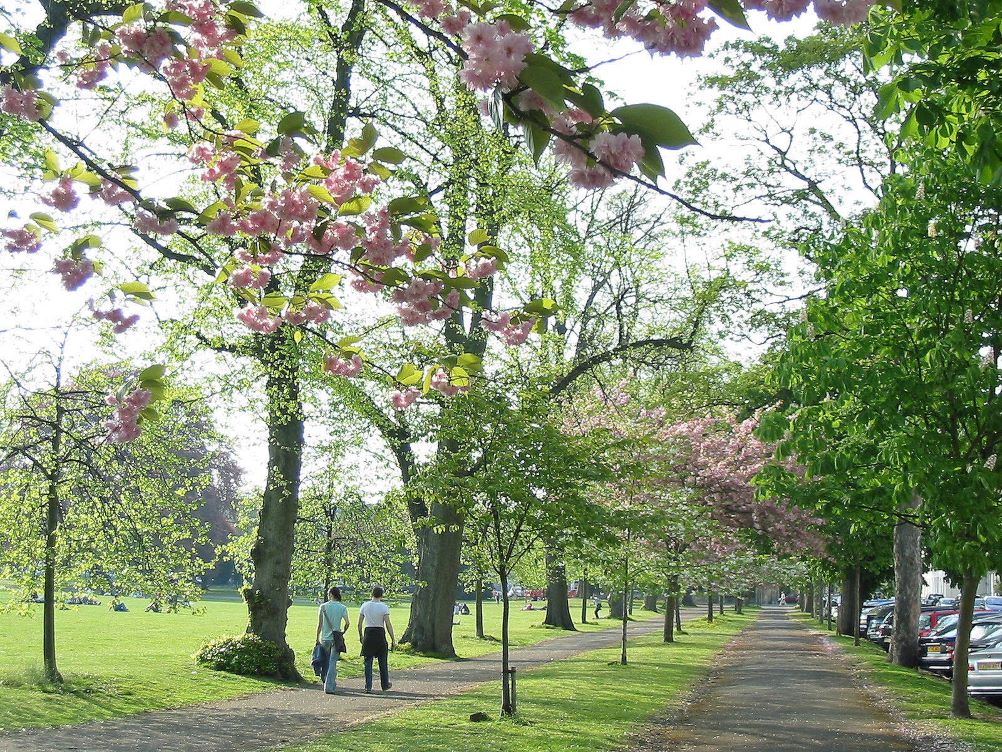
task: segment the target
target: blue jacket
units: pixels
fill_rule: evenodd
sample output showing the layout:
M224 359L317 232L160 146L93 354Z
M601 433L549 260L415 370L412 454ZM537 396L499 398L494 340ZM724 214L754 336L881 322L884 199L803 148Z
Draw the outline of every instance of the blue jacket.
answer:
M327 650L318 642L315 646L313 651L311 663L313 669L316 676L321 676L329 661L329 655Z

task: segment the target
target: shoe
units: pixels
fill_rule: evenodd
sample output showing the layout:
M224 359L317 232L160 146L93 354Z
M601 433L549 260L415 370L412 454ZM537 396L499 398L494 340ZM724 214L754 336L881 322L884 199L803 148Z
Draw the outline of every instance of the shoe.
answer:
M326 691L325 689L325 694L329 695L333 695L337 693L334 691Z
M389 691L392 687L392 683L388 683L386 687L381 689L384 692Z
M368 688L364 690L366 694L372 694L373 690L370 688Z

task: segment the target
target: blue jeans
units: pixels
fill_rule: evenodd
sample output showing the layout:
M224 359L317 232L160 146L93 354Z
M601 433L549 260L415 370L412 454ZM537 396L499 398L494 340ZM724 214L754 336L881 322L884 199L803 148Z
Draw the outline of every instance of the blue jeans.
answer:
M337 666L339 659L339 654L336 649L333 641L323 641L322 644L329 654L329 659L327 664L321 675L321 682L323 683L325 692L334 692L336 688Z
M385 691L389 688L390 683L388 673L388 660L386 652L377 656L380 678L381 689ZM371 656L364 656L364 670L365 686L366 690L371 690L373 683L373 662L374 658Z

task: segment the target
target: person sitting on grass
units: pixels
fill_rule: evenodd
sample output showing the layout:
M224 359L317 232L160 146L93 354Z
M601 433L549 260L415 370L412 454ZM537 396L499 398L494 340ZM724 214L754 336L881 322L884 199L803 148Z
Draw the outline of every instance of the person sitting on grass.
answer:
M351 627L347 609L341 602L342 598L339 588L331 587L328 591L328 600L319 607L318 622L316 638L317 642L322 645L327 656L327 662L320 667L321 673L320 677L326 694L334 694L336 690L337 666L341 653L347 653L344 637L344 632Z
M362 605L359 612L358 631L361 644L361 654L364 659L365 693L372 693L373 675L372 665L374 659L378 660L381 688L384 692L393 687L389 680L388 669L388 652L395 647L395 638L389 615L389 608L382 600L384 593L383 588L377 586L372 589L372 599ZM389 633L390 643L388 647L386 637Z

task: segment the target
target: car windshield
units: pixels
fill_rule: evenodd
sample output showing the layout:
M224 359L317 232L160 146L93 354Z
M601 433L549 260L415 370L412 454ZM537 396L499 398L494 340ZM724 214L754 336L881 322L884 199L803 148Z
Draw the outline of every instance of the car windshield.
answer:
M919 628L922 629L928 628L931 624L932 616L931 614L926 613L920 615L919 624Z
M986 606L991 607L1002 607L1002 597L996 596L990 596L985 599Z
M971 633L971 640L980 640L993 633L998 630L1001 625L998 623L990 622L973 625Z
M951 631L954 629L959 616L955 614L944 617L939 620L936 628L934 634L939 636L946 632Z

